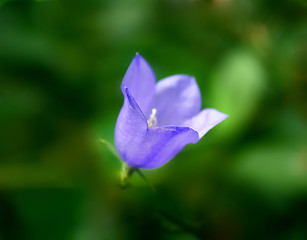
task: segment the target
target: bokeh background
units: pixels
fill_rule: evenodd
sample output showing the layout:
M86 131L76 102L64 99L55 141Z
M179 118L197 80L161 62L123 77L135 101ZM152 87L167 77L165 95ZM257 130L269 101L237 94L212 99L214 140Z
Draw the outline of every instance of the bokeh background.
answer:
M1 0L0 8L0 239L34 240L167 239L179 240L208 239L220 240L245 239L266 239L299 240L307 239L307 60L307 3L303 0L253 0L167 0L7 1ZM120 187L121 162L98 140L102 138L113 144L115 123L123 101L119 86L126 71L136 52L140 53L154 69L157 79L180 73L196 76L202 95L203 107L212 107L229 114L229 118L211 131L197 144L188 146L170 162L161 168L142 172L156 188L156 193L137 175L132 175L126 188Z

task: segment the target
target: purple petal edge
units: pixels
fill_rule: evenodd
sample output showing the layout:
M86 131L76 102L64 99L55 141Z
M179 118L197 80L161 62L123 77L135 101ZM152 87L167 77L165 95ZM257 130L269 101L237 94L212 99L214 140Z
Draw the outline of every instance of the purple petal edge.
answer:
M154 92L156 82L154 73L150 66L146 61L141 55L137 53L128 68L122 82L122 85L128 88L131 94L139 105L143 112L147 111L148 106L152 99Z
M139 160L135 162L135 167L146 169L154 169L160 167L168 162L184 148L187 144L191 144L195 143L199 140L197 132L192 129L188 127L162 127L158 128L152 128L148 130L144 144L139 149L145 153Z
M149 112L144 112L146 116L149 116L152 108L157 109L158 126L166 126L171 125L176 126L180 125L188 119L194 116L201 111L201 95L198 86L194 77L182 74L178 74L165 78L161 80L156 84L155 93L153 97L152 101L150 105Z
M186 121L183 125L186 126L190 127L196 131L197 131L199 135L199 139L201 139L207 132L218 124L225 120L228 116L228 115L218 111L219 110L209 108L201 111L200 113Z
M137 103L126 87L122 86L121 87L124 97L124 103L117 120L115 130L115 145L119 154L125 162L129 154L136 154L135 149L130 147L139 145L142 140L143 142L143 137L146 133L148 129L147 121L145 117Z

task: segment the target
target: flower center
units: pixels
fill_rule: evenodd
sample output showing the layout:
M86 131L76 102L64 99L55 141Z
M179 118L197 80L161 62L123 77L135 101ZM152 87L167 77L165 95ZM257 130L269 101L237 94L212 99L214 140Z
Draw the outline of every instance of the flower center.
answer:
M148 128L152 128L156 127L157 123L156 112L158 111L154 108L153 107L152 112L150 116L148 122L147 120L148 126Z

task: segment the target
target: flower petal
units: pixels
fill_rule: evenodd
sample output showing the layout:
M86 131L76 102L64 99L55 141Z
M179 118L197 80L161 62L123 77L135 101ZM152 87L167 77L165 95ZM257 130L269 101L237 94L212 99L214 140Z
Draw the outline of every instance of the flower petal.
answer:
M155 77L153 71L149 65L144 58L137 53L130 65L126 73L122 82L122 85L128 88L131 94L139 105L143 111L147 110L149 104L152 98L154 93L155 83Z
M140 108L126 87L122 86L122 90L124 97L124 104L121 110L116 123L115 132L115 144L117 149L120 156L124 159L126 158L126 154L130 151L131 146L138 146L143 139L144 135L146 135L148 127L147 126L147 122Z
M193 129L198 132L199 136L199 139L203 137L209 130L221 122L225 120L228 116L229 115L220 112L214 109L209 109L209 108L201 111L200 113L193 117L187 120L183 125L183 126L187 126L192 128Z
M197 132L196 132L190 128L184 127L163 127L159 128L152 128L148 129L147 134L142 136L142 139L132 146L130 143L129 153L126 153L124 160L128 165L139 168L148 169L152 169L157 168L165 164L169 161L179 152L183 149L186 144L191 143L195 143L199 140Z
M201 97L199 89L194 77L189 76L185 75L176 75L168 77L162 80L157 83L154 96L152 102L148 111L144 112L148 119L151 109L155 108L157 111L156 115L158 123L158 126L167 126L172 125L177 126L198 113L201 109Z
M189 143L195 143L199 140L198 133L189 127L168 127L152 128L148 129L146 118L135 100L127 88L122 85L122 91L125 98L124 103L116 123L115 134L115 144L121 158L130 166L134 167L151 169L159 167L171 160L178 152L182 150L185 145Z

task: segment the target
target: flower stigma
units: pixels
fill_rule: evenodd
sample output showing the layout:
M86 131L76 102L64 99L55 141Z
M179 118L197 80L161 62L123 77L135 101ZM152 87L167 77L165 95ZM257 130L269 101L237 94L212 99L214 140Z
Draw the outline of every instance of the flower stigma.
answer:
M154 108L153 107L149 120L147 121L148 125L148 128L153 128L157 126L157 121L156 114L157 110Z

